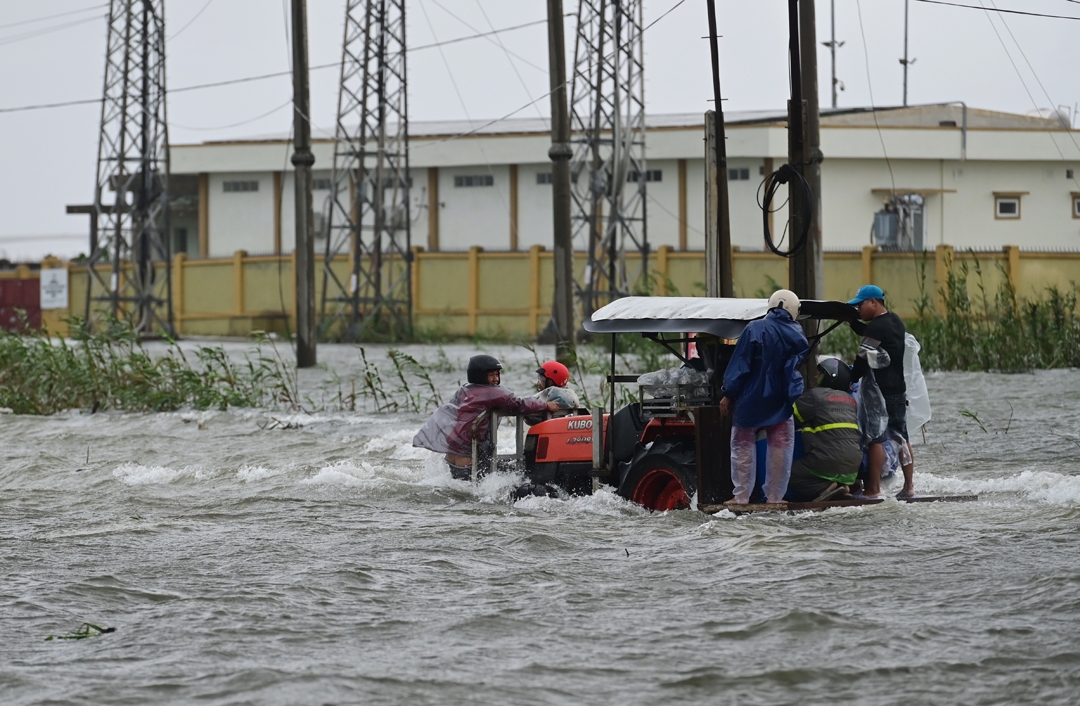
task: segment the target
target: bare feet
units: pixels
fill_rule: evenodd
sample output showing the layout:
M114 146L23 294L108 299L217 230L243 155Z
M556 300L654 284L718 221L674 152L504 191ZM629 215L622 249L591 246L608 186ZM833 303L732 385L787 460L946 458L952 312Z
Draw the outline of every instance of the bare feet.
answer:
M725 505L744 505L748 503L744 502L740 502L737 498L733 498L723 503Z
M905 485L902 489L896 496L897 499L905 499L915 497L916 494L914 490L913 486Z

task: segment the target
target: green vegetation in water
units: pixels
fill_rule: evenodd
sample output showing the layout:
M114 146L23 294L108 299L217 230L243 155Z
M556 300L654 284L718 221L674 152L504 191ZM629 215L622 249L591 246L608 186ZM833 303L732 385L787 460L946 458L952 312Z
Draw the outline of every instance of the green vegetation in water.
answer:
M73 408L141 412L171 411L187 406L200 410L264 406L274 404L297 405L295 371L286 365L273 347L273 355L260 355L237 362L230 359L223 348L202 346L187 352L170 340L163 355L150 355L130 325L114 322L104 330L70 340L50 337L47 331L16 334L0 331L0 405L20 414L50 414ZM72 330L82 330L81 322L73 321Z
M1080 366L1080 319L1077 315L1078 292L1075 283L1068 292L1052 285L1033 297L1022 297L1015 290L1001 264L996 262L1001 283L995 292L987 291L982 264L976 259L949 265L946 283L936 291L944 305L942 315L935 306L934 293L926 287L926 256L920 262L920 295L914 302L915 316L905 319L906 328L921 343L920 360L923 369L949 371L1015 372ZM818 348L819 353L836 355L849 362L854 360L860 338L847 326L840 326L823 338Z
M908 323L907 328L922 344L920 359L925 369L1012 372L1080 366L1080 320L1077 316L1078 295L1075 283L1069 292L1047 286L1039 296L1021 297L1002 271L1002 284L995 293L988 292L984 284L981 266L976 259L971 266L965 261L950 269L946 284L939 293L945 304L945 316L937 314L927 296L916 302L918 315ZM969 282L974 274L976 297L969 295Z
M74 631L65 635L49 636L45 638L45 641L51 641L55 639L64 640L79 640L98 636L102 634L113 633L116 629L111 627L103 628L94 624L84 623Z

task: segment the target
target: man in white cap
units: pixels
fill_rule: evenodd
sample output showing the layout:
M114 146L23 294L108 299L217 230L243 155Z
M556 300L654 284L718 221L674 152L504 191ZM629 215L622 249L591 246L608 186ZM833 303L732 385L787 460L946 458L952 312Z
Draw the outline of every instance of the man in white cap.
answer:
M756 473L756 439L758 431L764 429L768 447L764 491L767 503L782 503L786 492L791 471L794 439L793 403L804 392L804 381L798 369L809 349L808 341L796 320L800 306L799 298L790 290L779 290L769 299L768 312L764 318L750 322L741 334L724 375L721 412L734 414L731 438L731 471L735 496L725 504L747 504L754 488Z

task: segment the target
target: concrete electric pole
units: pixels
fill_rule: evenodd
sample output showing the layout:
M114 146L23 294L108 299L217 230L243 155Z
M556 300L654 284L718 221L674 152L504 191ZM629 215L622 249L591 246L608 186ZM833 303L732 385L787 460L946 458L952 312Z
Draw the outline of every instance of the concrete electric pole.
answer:
M315 160L311 150L310 107L306 21L306 0L291 0L294 107L294 149L291 161L295 169L295 210L296 240L295 244L297 335L297 366L303 368L317 365L314 272L312 169Z
M575 323L573 293L573 248L572 244L570 160L574 153L570 145L570 131L566 83L565 48L562 0L548 0L549 75L552 121L552 135L549 156L552 162L552 179L554 227L553 231L554 283L553 322L556 335L556 359L569 366L574 360Z
M838 108L838 89L843 91L843 86L842 82L838 81L836 74L836 50L844 45L844 41L836 41L836 34L835 11L835 0L831 0L831 38L829 42L822 42L822 46L830 47L831 59L831 108Z
M706 219L706 297L733 297L733 269L730 232L728 181L726 157L726 137L719 74L718 41L715 0L708 0L708 19L713 78L714 111L706 112Z
M900 61L903 67L903 106L908 107L908 70L909 66L915 63L916 59L909 59L908 52L908 30L909 8L909 0L905 0L904 27L904 56Z

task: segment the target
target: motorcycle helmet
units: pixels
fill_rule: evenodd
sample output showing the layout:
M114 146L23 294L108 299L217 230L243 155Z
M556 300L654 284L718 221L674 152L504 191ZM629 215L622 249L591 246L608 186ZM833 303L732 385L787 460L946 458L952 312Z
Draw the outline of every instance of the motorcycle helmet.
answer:
M817 368L821 374L818 381L818 385L841 391L849 392L852 384L851 373L847 365L837 358L827 358L818 363Z
M798 296L789 290L783 289L773 293L768 302L768 309L782 308L788 312L793 319L797 319L800 308L800 302Z
M546 378L555 385L560 387L564 387L570 379L570 373L566 366L561 363L554 361L547 361L536 370L537 374Z
M502 370L503 366L499 360L493 356L484 354L480 354L471 357L468 364L467 371L467 379L469 383L478 384L487 384L487 373L491 371Z

